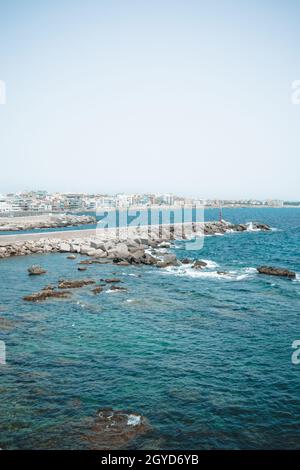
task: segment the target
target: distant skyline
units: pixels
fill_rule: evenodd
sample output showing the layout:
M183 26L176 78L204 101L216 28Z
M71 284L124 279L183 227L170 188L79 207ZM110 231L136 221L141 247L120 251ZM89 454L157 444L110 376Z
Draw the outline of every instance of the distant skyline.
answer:
M172 193L184 196L227 199L266 199L299 200L300 148L300 105L292 104L292 83L300 78L299 48L300 38L300 3L295 0L234 1L156 0L149 2L129 0L62 0L28 1L12 0L0 5L0 78L6 85L6 104L0 104L0 152L1 158L0 193L44 188L50 192L153 193Z

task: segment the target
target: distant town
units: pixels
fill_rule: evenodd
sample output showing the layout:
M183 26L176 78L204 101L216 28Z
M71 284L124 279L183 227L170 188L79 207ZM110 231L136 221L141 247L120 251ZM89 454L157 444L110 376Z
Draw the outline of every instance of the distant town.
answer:
M209 207L269 207L300 206L300 201L286 201L270 199L264 200L258 200L254 199L246 200L229 200L190 198L177 196L172 194L117 194L113 195L101 194L73 193L50 193L43 190L14 193L0 194L0 215L7 215L21 213L46 213L81 212L94 212L100 209L132 207L135 206L142 206L146 207L152 205L164 206L165 205L172 206L193 205L197 204Z

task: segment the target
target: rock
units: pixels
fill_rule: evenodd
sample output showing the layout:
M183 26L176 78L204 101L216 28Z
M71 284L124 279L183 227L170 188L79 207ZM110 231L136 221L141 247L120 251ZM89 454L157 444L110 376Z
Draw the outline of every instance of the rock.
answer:
M70 252L71 250L70 244L66 243L61 243L59 247L59 251L62 252Z
M60 280L57 288L64 289L79 288L87 285L94 284L96 282L90 279L84 279L82 280Z
M29 275L38 275L45 274L47 271L40 266L38 265L32 265L32 266L28 268L28 271Z
M118 265L121 266L128 266L131 264L126 260L122 260L121 258L121 260L117 258L118 259L114 259L113 262Z
M272 228L268 225L267 224L254 222L253 224L253 228L264 231L270 231L271 229Z
M42 290L44 291L45 289L46 291L50 290L54 290L55 289L54 286L50 285L45 286Z
M23 297L23 300L26 301L37 302L45 300L49 298L69 298L70 294L66 292L59 291L55 291L52 289L43 289L42 291Z
M85 436L84 439L88 442L91 449L100 450L105 450L124 449L131 440L151 430L150 424L146 418L134 412L122 410L114 410L111 408L105 408L97 410L96 418L91 428L91 432L89 436Z
M145 254L145 251L142 249L138 249L132 252L130 258L129 256L129 260L131 263L135 263L137 264L141 263L143 258Z
M107 252L102 250L103 249L96 249L94 252L93 257L96 258L103 258L107 257Z
M96 249L97 250L99 249L103 251L106 251L105 244L103 241L91 241L90 245L91 247Z
M288 269L279 268L268 266L262 266L257 268L257 271L261 274L271 275L276 276L286 277L290 279L295 279L296 277L296 273L292 271L286 270Z
M91 248L90 245L88 245L84 244L86 245L81 245L80 248L80 254L89 254L87 253L91 252ZM94 251L96 250L94 249L93 249Z
M103 287L99 286L98 286L93 289L92 290L92 291L94 294L95 295L103 291Z
M94 257L97 251L96 249L92 248L90 248L86 253L86 255L90 257Z
M195 260L192 266L192 268L197 269L202 269L202 268L207 266L207 263L201 260Z
M111 258L120 258L125 259L129 257L130 255L130 253L126 244L124 243L120 243L115 247L108 251L108 257Z
M119 291L126 291L128 290L124 287L113 285L110 287L110 290Z
M92 260L87 259L79 262L80 265L84 265L99 264L105 264L109 263L109 260L105 259L90 259Z
M74 254L67 256L67 259L72 260L76 259L76 255L72 255Z
M107 283L118 283L122 282L121 279L115 278L108 278L106 279L100 279L100 281L103 281Z
M162 259L158 259L156 263L156 265L157 267L164 268L172 266L178 266L181 264L177 259L175 254L167 254L162 257Z
M82 266L78 266L78 271L85 271L88 269L86 267Z
M183 258L185 259L180 260L182 264L191 264L192 262L192 260L188 258Z

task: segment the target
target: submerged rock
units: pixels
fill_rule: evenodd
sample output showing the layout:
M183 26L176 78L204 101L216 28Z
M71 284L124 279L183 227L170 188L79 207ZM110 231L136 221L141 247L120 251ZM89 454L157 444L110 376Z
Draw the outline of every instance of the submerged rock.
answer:
M88 441L92 449L122 449L132 440L138 436L150 431L151 429L150 425L147 419L141 415L133 412L120 410L114 410L111 408L98 409L95 421L91 428L91 433L83 438Z
M110 290L121 291L126 291L128 290L124 287L114 285L110 287Z
M94 284L95 284L95 281L90 279L85 279L81 280L61 280L58 285L58 288L62 289L66 289L79 288L87 285Z
M95 295L98 294L103 291L103 287L99 286L97 286L93 289L92 290L92 291Z
M87 269L87 267L82 266L78 266L78 271L86 271Z
M32 266L28 268L28 271L29 275L38 275L45 274L47 271L40 266L38 265L32 265Z
M118 283L122 282L121 279L115 278L108 278L106 279L100 279L100 281L103 281L107 283Z
M75 260L76 259L76 255L72 254L72 255L67 256L67 259L71 260Z
M257 268L257 271L261 274L271 275L275 276L286 277L290 279L292 279L296 278L296 273L292 271L286 270L288 269L279 268L268 266L262 266Z

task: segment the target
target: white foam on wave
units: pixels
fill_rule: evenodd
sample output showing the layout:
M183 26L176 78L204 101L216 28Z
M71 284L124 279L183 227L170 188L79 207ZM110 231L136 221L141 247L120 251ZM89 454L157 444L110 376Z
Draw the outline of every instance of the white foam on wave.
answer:
M141 416L132 414L129 414L127 420L127 425L130 426L136 426L140 424L141 422Z
M256 232L261 231L261 230L255 227L254 226L252 221L250 222L249 222L245 225L247 225L247 231L250 232Z
M190 266L192 265L182 265L178 267L168 267L162 270L161 269L162 274L166 274L185 277L196 278L212 279L216 279L224 281L240 281L252 278L257 272L256 268L250 267L243 268L239 270L234 270L223 272L206 268L200 269L195 269ZM218 266L217 263L211 262L211 268Z
M219 264L211 260L202 259L201 261L205 262L207 266L206 267L206 268L211 269L218 267L219 267Z

